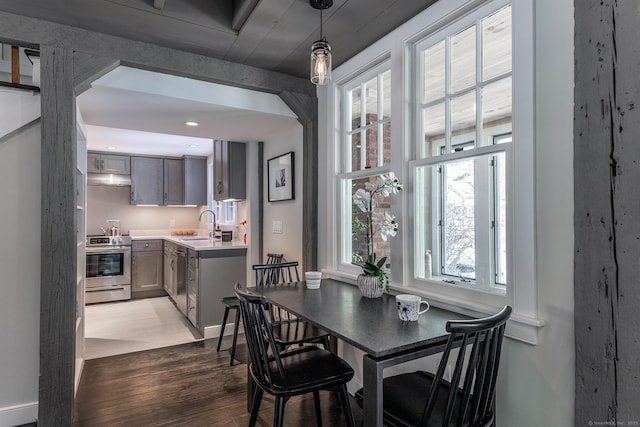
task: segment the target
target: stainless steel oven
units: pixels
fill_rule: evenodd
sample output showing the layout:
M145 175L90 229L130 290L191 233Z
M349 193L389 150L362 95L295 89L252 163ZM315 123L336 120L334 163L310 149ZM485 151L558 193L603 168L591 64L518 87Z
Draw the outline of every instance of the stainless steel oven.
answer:
M86 291L85 300L87 304L111 301L126 300L131 299L131 238L127 236L88 236L86 240Z

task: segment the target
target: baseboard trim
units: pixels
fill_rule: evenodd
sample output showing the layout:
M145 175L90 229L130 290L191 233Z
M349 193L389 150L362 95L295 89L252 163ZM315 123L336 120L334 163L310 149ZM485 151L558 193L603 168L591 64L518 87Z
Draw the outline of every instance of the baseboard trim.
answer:
M204 328L204 339L217 339L219 336L221 327L219 324L214 326L209 326ZM228 323L225 327L225 331L224 336L232 336L234 328L234 323ZM243 334L244 332L242 324L241 324L238 330L238 334Z
M38 412L38 402L32 402L30 403L2 408L0 408L0 426L17 426L37 422Z

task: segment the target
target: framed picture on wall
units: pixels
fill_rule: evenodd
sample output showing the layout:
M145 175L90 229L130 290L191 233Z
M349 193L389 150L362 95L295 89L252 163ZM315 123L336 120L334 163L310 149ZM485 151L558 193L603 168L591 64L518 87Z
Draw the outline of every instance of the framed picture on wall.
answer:
M294 164L294 152L289 152L268 160L268 198L269 202L291 200L295 199Z

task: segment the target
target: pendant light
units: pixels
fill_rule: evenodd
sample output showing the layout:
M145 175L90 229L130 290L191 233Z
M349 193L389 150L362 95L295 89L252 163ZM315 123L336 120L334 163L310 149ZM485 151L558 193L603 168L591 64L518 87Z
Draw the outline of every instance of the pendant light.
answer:
M311 82L317 85L324 85L331 80L331 68L332 62L331 51L331 47L323 35L323 31L322 10L330 8L333 4L333 0L309 0L311 6L316 9L320 9L320 39L312 44L312 49L310 61L310 78Z

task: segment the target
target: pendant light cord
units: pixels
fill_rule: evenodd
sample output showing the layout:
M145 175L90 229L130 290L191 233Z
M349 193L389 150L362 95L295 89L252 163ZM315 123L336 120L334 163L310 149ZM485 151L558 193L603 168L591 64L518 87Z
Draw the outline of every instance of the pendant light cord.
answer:
M322 7L320 10L320 26L321 32L320 39L323 40L324 40L323 35L323 26L322 11Z

